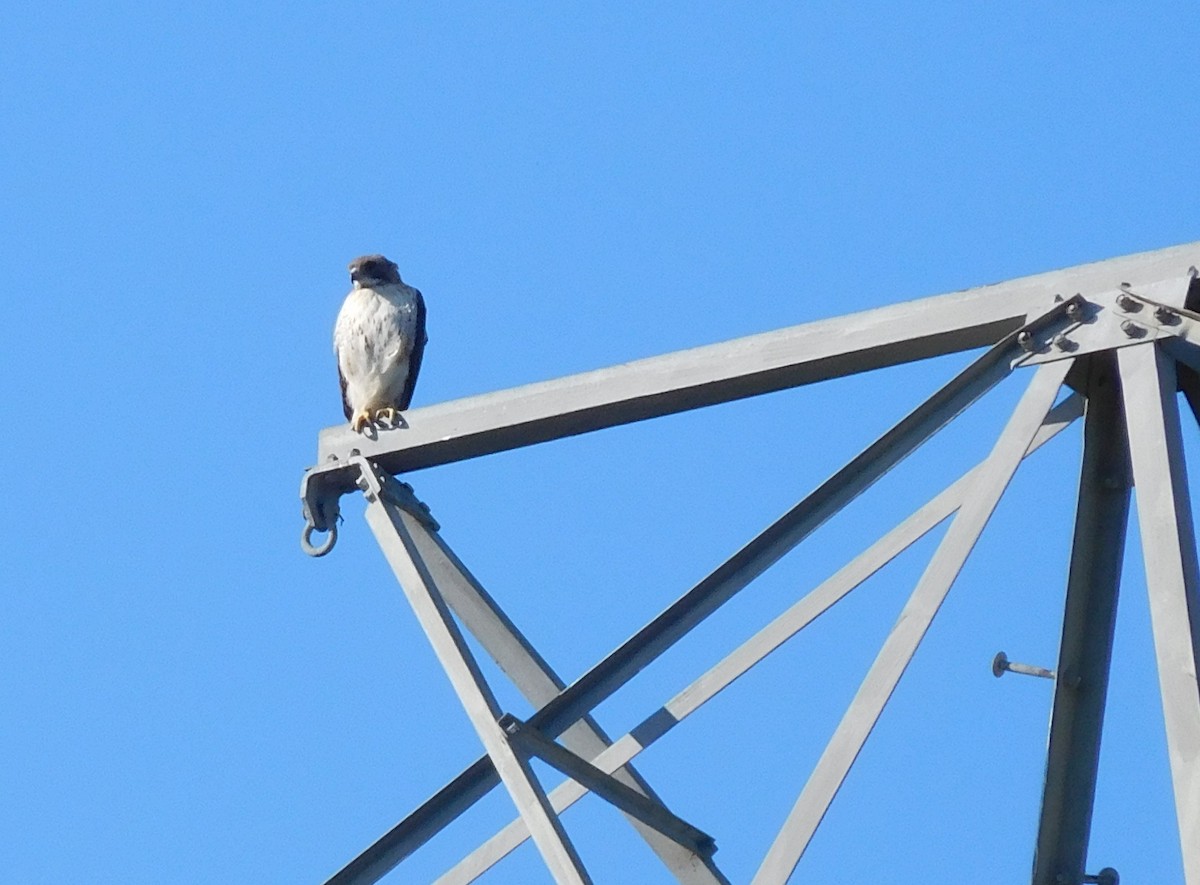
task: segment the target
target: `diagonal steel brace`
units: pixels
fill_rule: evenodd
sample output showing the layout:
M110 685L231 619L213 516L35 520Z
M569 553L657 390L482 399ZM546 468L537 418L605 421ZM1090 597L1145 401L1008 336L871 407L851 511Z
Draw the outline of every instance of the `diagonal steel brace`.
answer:
M619 809L657 830L677 843L702 856L711 856L716 850L715 840L709 835L680 819L661 804L653 801L618 781L606 772L547 738L539 731L511 714L506 714L499 719L499 725L508 736L510 742L529 754L535 755L570 778L606 800Z
M816 529L1011 372L1014 363L1071 324L1071 312L1085 303L1078 296L1057 303L1008 335L834 475L604 659L537 711L529 721L545 735L555 737L579 720L741 590ZM362 869L362 873L339 880L339 884L370 885L500 783L493 765L485 754L360 854L347 868Z
M432 575L444 600L527 698L538 706L563 688L563 683L500 610L438 535L439 527L428 506L417 498L412 487L383 472L378 464L363 456L356 456L345 462L330 465L315 475L321 479L306 485L306 490L333 489L339 495L354 488L362 491L369 505L380 500L401 510L416 551ZM728 882L706 854L694 851L631 814L632 821L679 882L689 885L719 885ZM594 755L611 743L589 716L563 735L563 742L576 754ZM373 880L370 871L389 866L387 861L370 855L362 855L332 878L330 882ZM648 783L630 766L615 773L615 777L628 783L631 791L645 795L647 802L654 804L658 798Z
M520 813L527 822L539 851L558 885L590 885L591 880L527 759L513 748L496 721L501 714L493 694L424 561L403 518L409 506L422 509L416 499L394 488L395 481L364 461L361 476L363 493L368 503L367 520L410 605L495 768Z
M870 547L686 687L592 761L602 771L613 772L643 752L801 630L841 600L855 588L961 507L966 493L983 468L979 465L932 499ZM463 885L474 881L529 837L518 817L435 881L437 885ZM1052 410L1026 456L1033 453L1083 414L1083 397L1075 393ZM559 814L585 794L585 788L570 780L556 787L548 797Z

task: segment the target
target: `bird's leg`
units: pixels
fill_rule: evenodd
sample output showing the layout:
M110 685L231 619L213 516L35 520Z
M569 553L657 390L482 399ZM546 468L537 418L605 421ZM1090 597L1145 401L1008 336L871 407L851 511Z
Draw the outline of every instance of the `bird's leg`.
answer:
M350 421L350 426L354 432L362 432L365 427L371 424L371 417L369 409L360 409L354 413Z
M382 424L386 421L387 426L395 428L397 424L397 411L395 407L390 406L375 411L375 421Z

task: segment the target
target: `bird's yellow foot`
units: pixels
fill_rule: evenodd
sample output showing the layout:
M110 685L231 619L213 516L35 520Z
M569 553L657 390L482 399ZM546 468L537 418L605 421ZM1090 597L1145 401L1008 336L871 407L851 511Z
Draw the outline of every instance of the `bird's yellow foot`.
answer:
M365 427L371 424L371 416L369 410L364 409L355 412L350 421L350 426L354 432L362 432Z
M397 410L393 407L386 407L375 412L375 421L380 424L386 423L388 427L395 427L397 422Z

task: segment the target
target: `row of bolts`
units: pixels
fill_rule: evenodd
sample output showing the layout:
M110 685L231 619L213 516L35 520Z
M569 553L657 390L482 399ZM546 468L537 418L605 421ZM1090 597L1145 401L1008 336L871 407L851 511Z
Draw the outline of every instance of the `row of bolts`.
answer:
M1123 291L1118 294L1116 301L1119 308L1128 313L1139 311L1144 305L1129 292ZM1154 311L1155 319L1163 325L1172 325L1179 322L1179 314L1165 306L1157 306ZM1121 322L1121 330L1130 338L1139 338L1145 335L1147 329L1127 318ZM1079 345L1070 339L1065 333L1058 333L1052 340L1052 345L1057 349L1070 352L1076 349ZM1031 333L1024 329L1018 334L1017 343L1028 352L1032 352L1036 346ZM1066 307L1067 317L1074 322L1080 322L1083 316L1082 309L1078 303L1072 303ZM1123 283L1122 288L1127 289L1129 284Z

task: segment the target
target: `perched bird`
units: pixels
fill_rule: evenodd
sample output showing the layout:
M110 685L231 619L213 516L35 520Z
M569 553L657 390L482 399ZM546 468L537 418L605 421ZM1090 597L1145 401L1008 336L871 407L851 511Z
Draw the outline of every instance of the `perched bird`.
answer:
M426 308L420 291L402 282L396 264L380 254L359 257L348 265L352 286L336 319L333 341L338 366L344 412L353 430L357 432L376 422L396 426L398 412L408 409L419 372L426 342Z

